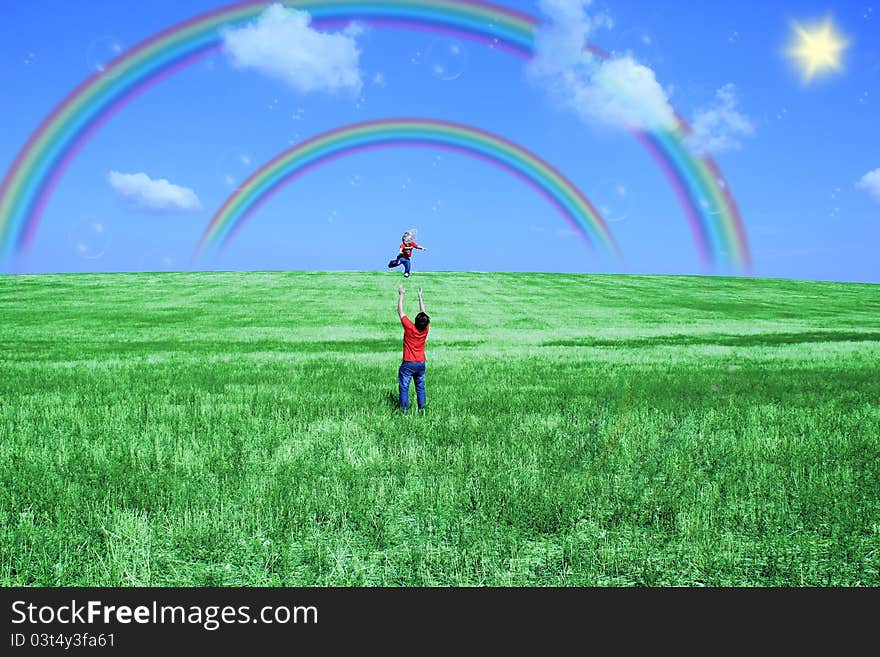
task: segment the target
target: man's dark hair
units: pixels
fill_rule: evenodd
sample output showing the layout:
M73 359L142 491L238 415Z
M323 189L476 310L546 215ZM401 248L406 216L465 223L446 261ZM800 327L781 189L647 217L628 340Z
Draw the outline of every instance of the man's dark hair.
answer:
M427 314L423 312L419 312L415 318L414 325L418 331L423 331L427 327L430 322L430 318Z

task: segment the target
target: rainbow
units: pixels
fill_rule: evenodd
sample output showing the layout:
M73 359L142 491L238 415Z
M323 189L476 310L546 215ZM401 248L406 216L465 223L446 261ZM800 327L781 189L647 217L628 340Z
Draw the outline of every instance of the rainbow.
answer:
M406 146L422 146L440 148L476 157L509 171L536 189L555 206L582 238L592 245L597 244L620 259L619 249L604 220L589 201L569 180L543 160L515 143L477 128L457 123L420 118L403 118L363 122L338 128L314 137L280 153L250 176L223 204L204 231L195 254L196 258L228 243L258 208L287 183L317 166L345 155L371 149Z
M253 21L268 4L262 0L251 0L205 13L156 34L110 62L104 73L95 73L81 83L44 119L19 152L0 185L0 259L25 251L32 241L47 202L67 167L95 131L127 102L159 80L222 46L223 31ZM283 5L311 13L313 27L325 29L358 21L367 24L451 33L484 43L526 59L533 57L536 28L540 23L535 17L485 2L464 0L285 0ZM752 264L741 218L727 182L711 158L694 156L683 142L690 129L682 120L676 130L647 132L634 130L636 136L660 165L684 208L703 266L747 272ZM597 48L590 47L600 57L608 56Z

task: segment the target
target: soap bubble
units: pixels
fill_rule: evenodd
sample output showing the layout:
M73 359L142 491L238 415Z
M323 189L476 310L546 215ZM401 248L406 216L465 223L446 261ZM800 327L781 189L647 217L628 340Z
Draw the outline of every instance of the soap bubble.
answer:
M144 272L163 272L175 270L176 260L171 254L164 250L160 249L151 249L140 258L138 270Z
M253 157L245 153L226 152L219 157L215 166L216 180L230 193L245 190L248 186L246 181L256 168Z
M595 197L591 200L606 222L611 223L621 222L634 217L637 209L637 203L633 190L627 185L620 181L610 181L606 180L599 184Z
M488 27L488 32L493 35L490 39L488 45L490 49L495 49L499 47L500 41L498 34L500 34L497 26L494 22L490 22L487 27Z
M442 38L433 41L426 52L425 61L432 75L438 79L447 81L456 79L461 76L467 65L467 53L464 46L460 41L450 38Z
M112 61L123 53L125 49L120 40L114 37L109 37L106 36L93 40L87 49L87 65L92 72L96 72L105 77L114 77L119 74L118 70L110 66Z
M105 221L95 218L89 218L80 221L72 226L69 236L71 247L77 256L86 259L97 259L104 255L109 246L111 238L109 227Z

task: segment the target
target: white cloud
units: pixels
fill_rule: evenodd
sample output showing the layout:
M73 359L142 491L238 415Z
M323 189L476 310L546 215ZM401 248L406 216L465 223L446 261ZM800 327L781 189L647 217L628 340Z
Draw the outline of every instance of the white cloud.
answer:
M107 179L112 188L121 196L139 209L158 212L190 212L200 210L202 206L196 194L192 189L172 184L166 179L153 180L144 173L129 174L112 171L107 174Z
M692 126L693 133L686 140L689 147L698 154L717 153L741 148L740 137L749 136L754 133L754 126L748 118L737 110L736 86L728 82L716 92L715 101L712 106L697 111Z
M540 0L538 4L541 10L549 19L541 24L535 33L535 57L529 65L534 73L551 75L556 74L581 62L585 57L584 47L586 39L597 29L613 27L613 21L606 15L589 16L586 9L592 4L592 0Z
M856 188L866 191L876 203L880 204L880 168L878 168L865 174L856 184Z
M629 56L611 58L600 62L595 68L588 82L580 81L575 84L575 107L584 119L592 117L611 124L623 124L640 129L673 128L676 124L675 114L663 89L657 81L653 70L639 63Z
M639 129L675 128L676 118L666 93L657 80L653 70L635 60L631 55L615 56L603 59L584 49L585 42L596 29L613 27L613 21L605 15L589 15L587 10L592 0L541 0L540 7L550 19L539 27L536 36L535 58L528 64L528 72L532 79L547 87L562 105L574 111L583 119L618 126L622 124Z
M359 62L359 51L354 37L359 33L359 27L352 26L344 33L322 33L310 27L311 17L307 12L287 9L277 3L268 7L255 22L242 28L223 31L224 48L232 58L233 66L244 69L254 69L284 82L301 93L349 91L355 96L359 95L363 85Z

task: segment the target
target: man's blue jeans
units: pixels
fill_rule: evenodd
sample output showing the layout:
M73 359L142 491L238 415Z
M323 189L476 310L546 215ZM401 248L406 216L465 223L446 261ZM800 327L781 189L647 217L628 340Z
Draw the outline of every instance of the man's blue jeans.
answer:
M408 410L410 406L409 397L409 389L410 379L413 379L415 383L418 407L420 409L424 407L426 402L425 382L426 362L402 361L398 372L399 392L399 401L400 405L403 410Z
M405 273L409 274L411 270L411 259L402 256L398 256L397 258L389 263L389 267L394 267L404 264Z

